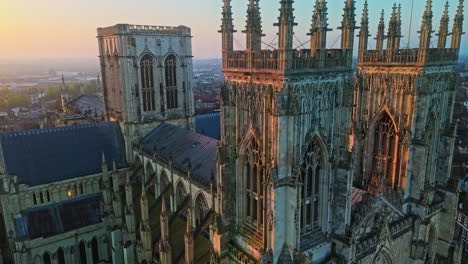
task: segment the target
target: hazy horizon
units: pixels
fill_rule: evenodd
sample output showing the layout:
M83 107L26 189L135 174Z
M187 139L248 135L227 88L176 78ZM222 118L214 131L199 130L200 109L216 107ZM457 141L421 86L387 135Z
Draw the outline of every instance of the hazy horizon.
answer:
M161 0L105 0L95 1L85 0L72 2L56 0L23 0L19 1L0 1L1 33L0 63L29 61L80 59L85 60L97 60L98 53L96 35L96 28L122 23L153 25L184 25L192 28L193 42L193 54L196 59L218 59L221 54L221 38L218 32L221 22L222 0L198 0L194 1L180 0L167 1ZM299 24L295 29L295 47L300 47L302 43L308 49L308 38L307 33L310 27L314 1L306 0L295 0L296 20ZM275 45L277 28L273 26L278 16L279 0L261 0L260 4L262 13L262 22L265 35L262 41ZM340 24L345 0L328 0L329 27L334 29L328 35L328 47L339 47L340 31L336 29ZM368 0L371 26L370 48L375 47L374 37L381 10L384 8L387 28L393 1ZM245 26L247 0L238 1L234 0L233 5L235 27L238 32L235 36L235 45L238 50L244 48L245 37L241 32ZM415 47L419 42L418 32L426 0L414 0L413 22L410 47ZM409 21L411 10L411 0L397 0L396 3L402 5L403 32L402 47L406 47L408 41ZM433 21L433 29L437 32L445 1L436 1L433 5L434 16ZM459 0L450 0L450 29L452 26L454 16ZM356 5L356 19L359 26L364 0L357 0ZM468 43L463 38L461 54L468 54ZM464 20L464 29L468 31L468 19ZM434 32L432 42L434 46L438 42Z

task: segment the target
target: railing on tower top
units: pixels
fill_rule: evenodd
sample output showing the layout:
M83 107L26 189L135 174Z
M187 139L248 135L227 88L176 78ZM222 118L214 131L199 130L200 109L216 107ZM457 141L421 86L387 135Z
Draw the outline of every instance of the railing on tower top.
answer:
M359 57L358 61L359 65L384 65L407 66L419 66L435 64L448 63L455 64L458 59L458 49L446 48L434 48L432 49L412 49L390 50L363 50L359 51Z
M319 50L313 53L308 49L304 49L302 50L289 50L285 51L277 50L262 50L258 52L253 50L241 51L232 51L225 54L225 58L223 65L225 70L252 71L278 71L291 70L314 69L344 67L351 67L351 60L350 58L352 53L350 50L334 49Z

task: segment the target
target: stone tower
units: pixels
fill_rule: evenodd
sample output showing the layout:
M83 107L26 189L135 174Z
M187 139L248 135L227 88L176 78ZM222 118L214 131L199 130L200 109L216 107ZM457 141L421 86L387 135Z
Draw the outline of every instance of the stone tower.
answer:
M260 263L290 263L309 258L319 262L331 253L332 236L344 235L350 212L347 198L351 192L352 171L350 165L349 139L351 127L353 37L355 33L355 0L345 1L344 18L341 24L342 40L340 49L327 49L326 42L328 27L326 1L317 0L312 16L312 25L310 31L311 49L296 49L293 44L295 22L293 0L280 0L280 15L278 19L278 48L271 50L261 50L262 27L258 0L248 1L247 27L244 32L247 36L247 50L233 50L234 27L230 0L224 0L222 23L223 70L226 81L221 90L222 135L218 150L218 178L217 215L212 234L215 257L223 263L230 263L226 256L236 259L235 263L252 263L247 261L263 261Z
M124 128L128 154L132 145L162 122L167 121L182 127L193 129L194 125L194 102L192 88L192 62L191 29L184 26L172 27L119 24L111 27L97 28L103 90L106 114L108 119L120 121Z
M432 0L427 0L421 23L419 47L412 49L400 49L401 27L401 12L399 7L394 6L389 25L387 37L383 35L384 30L383 15L378 27L376 50L367 50L368 32L367 2L365 6L359 42L358 70L356 77L352 118L353 122L353 142L354 186L391 205L400 216L393 219L390 216L381 221L383 226L404 226L404 219L414 219L411 242L406 242L403 234L395 243L410 246L409 257L397 252L394 256L395 263L434 263L435 255L442 259L450 259L455 247L449 243L453 237L453 223L456 207L456 192L453 188L449 178L456 131L455 123L452 119L457 77L455 70L458 61L463 17L463 0L460 1L452 33L452 48L447 48L448 24L448 3L442 17L438 35L437 48L431 48L431 41L433 37L433 23ZM368 216L362 212L353 214L356 227ZM357 240L365 240L365 232L355 228L353 237ZM366 249L358 249L354 254L358 255ZM387 48L383 49L386 38ZM447 208L442 213L439 208ZM383 252L379 257L384 258Z

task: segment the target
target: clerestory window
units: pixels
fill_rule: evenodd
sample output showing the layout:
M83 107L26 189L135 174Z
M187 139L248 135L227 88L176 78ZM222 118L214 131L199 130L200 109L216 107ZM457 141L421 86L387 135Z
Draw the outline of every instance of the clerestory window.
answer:
M156 109L155 102L154 67L154 61L152 55L147 54L142 57L140 64L140 69L142 89L142 93L143 111L147 112L149 111L153 111Z
M176 70L177 66L176 58L175 56L171 54L166 58L165 63L165 74L166 88L166 92L167 108L169 109L173 109L178 107L177 76Z

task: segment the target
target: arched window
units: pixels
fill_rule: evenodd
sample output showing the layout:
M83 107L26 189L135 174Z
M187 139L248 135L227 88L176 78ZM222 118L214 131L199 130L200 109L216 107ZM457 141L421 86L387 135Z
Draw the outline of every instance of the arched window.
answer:
M92 255L93 263L94 264L98 264L99 262L99 256L98 243L96 238L93 238L91 242Z
M176 58L175 56L171 54L166 58L165 63L165 74L166 88L166 92L167 108L169 109L173 109L178 107L177 84L176 66L177 66Z
M58 264L65 264L65 256L64 252L62 248L59 248L57 252L57 254Z
M195 222L197 227L200 225L205 218L207 214L208 210L208 205L206 200L203 194L199 194L196 199L195 206Z
M37 205L37 198L35 193L33 193L33 201L34 205Z
M44 203L44 199L43 194L44 193L40 192L40 202L41 204Z
M154 61L152 55L147 54L142 57L140 64L140 68L142 88L143 110L144 112L151 111L155 111L155 101L154 68L153 70Z
M264 185L264 172L262 164L261 157L258 145L256 141L252 140L248 146L246 150L245 170L246 202L246 212L247 222L257 227L261 227L263 223L263 219Z
M82 183L80 185L80 194L83 195L84 193L84 187Z
M393 189L393 184L396 178L398 178L398 171L396 170L397 158L397 154L396 156L398 146L396 129L393 121L387 113L384 113L382 117L375 124L373 148L373 152L372 157L373 157L372 168L372 178L381 186L386 186Z
M321 201L320 197L321 191L320 185L322 184L324 169L324 153L317 138L314 138L308 147L302 163L301 170L302 187L301 198L301 230L303 235L306 235L316 230L320 229L321 223Z
M180 207L182 203L185 199L187 195L187 192L181 180L177 185L176 190L176 201L177 207Z
M50 254L46 252L45 254L44 252L43 259L43 264L51 264L51 259Z
M80 264L87 264L86 247L84 242L82 240L79 244L79 254Z

